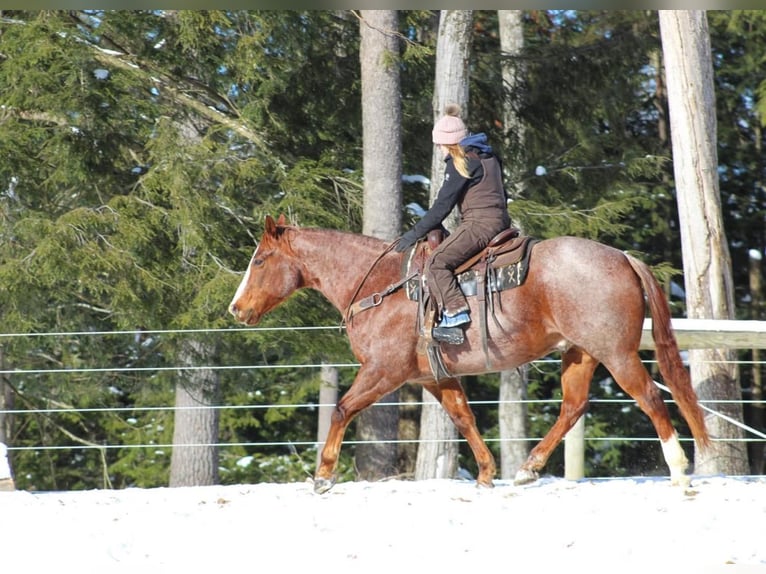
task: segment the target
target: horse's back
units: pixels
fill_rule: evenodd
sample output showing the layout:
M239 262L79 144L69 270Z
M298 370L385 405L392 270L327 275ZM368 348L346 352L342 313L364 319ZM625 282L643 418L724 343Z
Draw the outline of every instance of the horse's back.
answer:
M587 263L594 260L602 264L613 264L620 265L626 262L623 252L615 248L593 240L571 236L560 236L538 242L534 247L534 256L539 259L540 257L550 261L563 261L568 263L567 268L573 267L572 264Z
M566 339L576 344L600 348L610 345L610 341L637 348L640 339L645 309L642 287L625 254L617 249L594 241L576 237L564 236L538 242L533 248L527 281L527 296L538 300L538 309L543 319L554 325Z

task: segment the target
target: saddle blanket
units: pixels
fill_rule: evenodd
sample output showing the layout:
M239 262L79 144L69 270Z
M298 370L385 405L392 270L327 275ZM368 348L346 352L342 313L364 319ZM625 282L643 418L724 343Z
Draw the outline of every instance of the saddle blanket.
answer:
M497 255L485 265L483 260L469 269L458 274L457 278L461 289L466 297L476 296L478 292L479 278L481 274L485 274L486 289L489 293L498 292L514 288L524 283L528 270L531 247L540 240L529 237L522 237L517 239L518 245L511 250ZM422 274L409 280L404 286L409 300L420 301L422 290L421 284Z

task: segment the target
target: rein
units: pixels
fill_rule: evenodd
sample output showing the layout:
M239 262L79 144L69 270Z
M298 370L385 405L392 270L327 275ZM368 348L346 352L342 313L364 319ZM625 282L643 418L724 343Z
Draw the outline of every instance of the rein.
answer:
M389 285L384 291L375 293L355 303L355 300L372 271L382 258L398 245L400 238L397 238L381 252L368 269L357 286L344 314L343 323L349 323L353 315L370 308L375 307L381 304L384 298L397 290L408 281L415 277L419 273L415 272L395 283Z

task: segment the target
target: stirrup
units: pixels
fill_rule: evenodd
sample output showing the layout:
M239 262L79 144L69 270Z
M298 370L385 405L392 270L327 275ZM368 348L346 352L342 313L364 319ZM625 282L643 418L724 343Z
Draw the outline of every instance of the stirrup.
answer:
M445 327L449 328L461 326L470 323L471 320L470 315L467 311L461 311L451 315L444 313L441 320L437 326L441 328Z
M465 339L465 335L463 329L459 327L445 327L437 326L432 329L432 338L437 341L457 345L464 343Z

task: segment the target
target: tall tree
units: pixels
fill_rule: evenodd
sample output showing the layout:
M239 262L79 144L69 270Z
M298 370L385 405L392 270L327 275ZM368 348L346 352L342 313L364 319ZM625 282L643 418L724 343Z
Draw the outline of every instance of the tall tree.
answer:
M517 112L517 104L523 84L523 69L521 57L524 44L523 10L498 10L503 86L503 126L506 149L515 151L512 157L504 158L505 181L510 183L508 193L512 199L523 193L524 150L524 126ZM528 456L529 448L526 440L528 435L526 399L527 373L526 366L514 370L502 372L500 376L498 415L500 440L500 472L503 479L511 479Z
M729 251L722 219L718 178L716 107L709 30L705 11L661 10L659 17L667 84L671 134L680 225L687 307L689 318L734 319L733 283ZM728 349L690 350L690 360L692 380L699 397L717 411L737 421L743 421L742 404L731 401L740 398L735 352ZM715 415L709 415L705 418L711 435L718 438L730 438L734 441L716 441L708 451L696 452L694 469L699 473L745 474L748 470L747 452L743 442L735 442L743 436L740 428Z
M219 386L216 372L209 368L195 369L201 362L210 361L213 356L211 349L199 341L182 341L179 358L190 369L182 372L176 387L173 442L171 460L169 486L200 486L216 484L218 480L219 461L218 456L218 414Z
M401 225L401 108L399 58L398 14L396 10L361 10L360 14L363 152L364 198L363 233L390 241L398 236ZM392 392L358 415L356 426L360 441L355 450L356 466L361 479L374 480L395 474L398 457L397 443L399 420L399 392Z
M441 10L436 49L436 64L433 103L433 122L442 117L446 104L455 103L461 106L464 115L468 106L469 68L472 22L472 10ZM423 390L423 407L421 415L421 441L418 452L415 475L417 479L438 478L450 478L456 473L458 461L457 430L449 418L430 394ZM442 183L444 173L444 161L438 149L433 145L430 193L430 204L434 201Z

